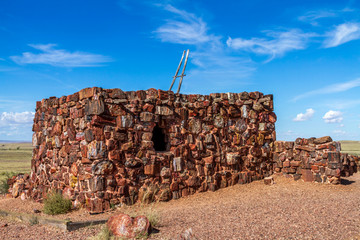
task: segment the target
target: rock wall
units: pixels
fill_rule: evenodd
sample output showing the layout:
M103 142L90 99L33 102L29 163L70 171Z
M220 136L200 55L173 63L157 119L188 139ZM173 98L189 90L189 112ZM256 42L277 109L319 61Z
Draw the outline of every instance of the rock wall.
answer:
M218 93L207 95L175 95L172 91L153 90L124 92L119 89L86 88L77 93L59 98L53 97L37 102L33 128L33 142L34 148L30 176L24 176L25 182L13 185L13 196L29 197L38 200L43 199L50 190L57 189L70 198L76 206L85 206L92 212L101 212L108 209L114 204L131 204L137 201L149 202L157 200L165 201L208 190L212 191L238 183L245 183L260 179L273 173L272 150L276 136L275 131L276 116L273 112L273 97L258 92L228 93Z
M294 142L279 141L275 142L275 145L273 157L273 166L276 173L282 173L291 175L296 180L301 178L305 181L327 183L340 183L340 177L343 176L347 177L358 171L357 168L358 157L340 153L341 149L341 146L339 142L334 142L331 137L316 138L308 138L310 139L299 138Z

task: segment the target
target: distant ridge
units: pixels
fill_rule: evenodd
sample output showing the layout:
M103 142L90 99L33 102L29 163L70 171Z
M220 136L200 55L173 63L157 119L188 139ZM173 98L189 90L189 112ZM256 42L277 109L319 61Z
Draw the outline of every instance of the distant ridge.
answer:
M0 143L31 143L31 141L21 140L0 140Z

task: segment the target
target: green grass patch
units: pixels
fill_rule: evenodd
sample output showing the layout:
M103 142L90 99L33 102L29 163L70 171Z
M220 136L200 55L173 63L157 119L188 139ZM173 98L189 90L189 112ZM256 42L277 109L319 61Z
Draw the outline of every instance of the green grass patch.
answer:
M44 213L51 215L63 214L68 212L71 210L72 204L71 200L63 197L63 195L59 193L53 192L49 194L48 194L47 198L44 201Z
M341 152L344 153L348 153L348 154L360 156L360 141L340 141L341 145Z
M0 173L9 171L17 173L26 173L30 172L31 166L32 150L33 148L31 143L0 143Z

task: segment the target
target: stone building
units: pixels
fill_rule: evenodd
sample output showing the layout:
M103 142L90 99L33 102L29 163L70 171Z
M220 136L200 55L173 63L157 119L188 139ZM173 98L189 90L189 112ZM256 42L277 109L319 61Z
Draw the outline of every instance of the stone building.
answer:
M272 150L275 139L275 126L276 116L273 111L273 96L257 92L227 93L218 93L207 95L187 95L154 89L124 92L118 89L86 88L77 93L59 98L53 97L37 102L33 128L33 142L34 148L31 168L32 172L21 188L18 194L40 200L51 190L56 189L72 199L75 205L83 205L93 212L99 212L109 209L111 205L120 203L131 204L137 201L149 202L157 200L165 201L207 190L212 191L238 183L247 183L272 174Z

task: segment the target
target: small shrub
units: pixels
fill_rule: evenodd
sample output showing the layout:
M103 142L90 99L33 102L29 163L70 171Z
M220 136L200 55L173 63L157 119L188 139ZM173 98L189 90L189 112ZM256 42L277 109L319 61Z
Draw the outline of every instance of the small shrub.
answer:
M151 226L152 227L154 227L158 226L159 222L160 222L160 218L159 214L152 209L149 209L145 214L145 215L148 219Z
M146 239L150 236L149 235L148 233L142 233L138 234L135 238L136 239Z
M63 214L68 212L71 210L72 204L71 200L69 199L64 198L61 193L52 192L54 193L50 193L44 202L44 213L52 215L61 214Z
M115 238L112 234L108 227L105 224L104 226L101 230L97 235L90 238L88 239L91 240L114 240Z
M16 148L16 150L20 150L20 146Z
M1 179L0 182L0 194L4 194L8 192L9 186L7 183L7 179Z
M0 194L4 194L8 192L9 186L7 182L8 179L16 175L16 173L12 172L2 172L1 171L0 176L3 176L0 179Z
M114 210L116 209L116 205L114 203L110 203L110 207L113 211Z
M156 185L150 185L150 186L146 188L145 192L142 197L141 202L144 203L149 204L155 201L156 197L156 195L159 191L160 190L158 186Z
M31 226L35 225L39 223L37 216L32 216L29 220L29 222L30 226Z

